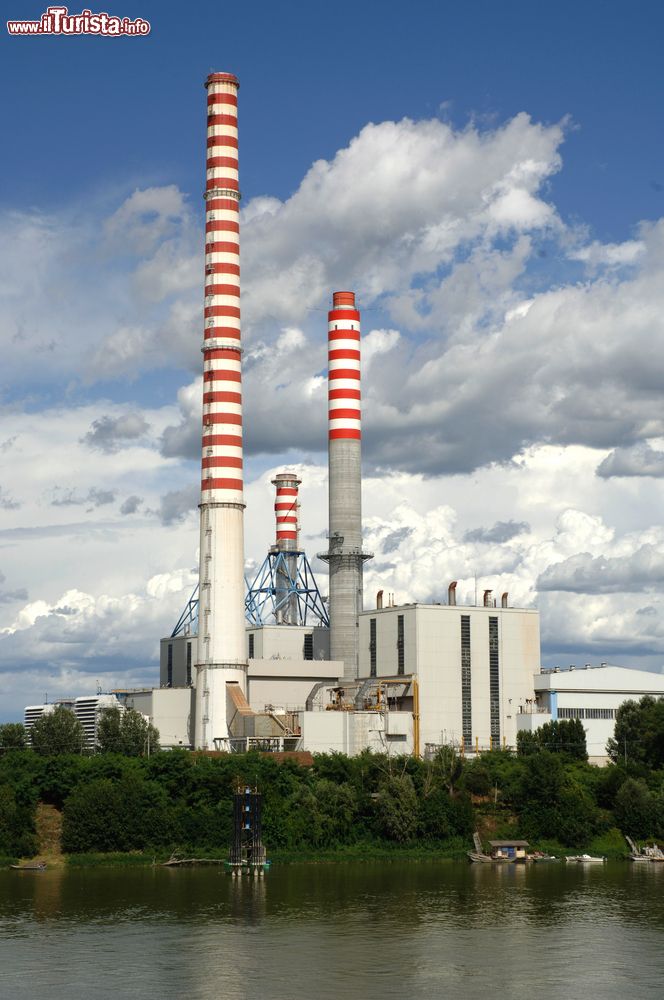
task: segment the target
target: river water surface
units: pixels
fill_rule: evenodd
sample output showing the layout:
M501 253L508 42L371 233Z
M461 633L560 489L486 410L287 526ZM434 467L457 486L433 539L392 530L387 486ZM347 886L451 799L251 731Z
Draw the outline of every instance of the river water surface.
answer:
M664 998L664 865L641 866L616 863L599 866L552 864L494 867L445 862L371 864L275 865L263 882L233 881L220 868L54 870L36 874L0 870L0 998L10 1000L122 1000L129 997L193 1000L338 1000L419 1000L423 998L536 1000L596 1000Z

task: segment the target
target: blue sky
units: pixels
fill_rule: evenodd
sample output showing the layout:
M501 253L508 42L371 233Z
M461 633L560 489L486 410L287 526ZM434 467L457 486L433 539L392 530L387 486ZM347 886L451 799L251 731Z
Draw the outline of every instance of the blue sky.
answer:
M525 109L537 121L554 122L568 115L575 126L566 143L566 170L552 182L560 213L587 221L601 241L625 240L636 220L658 216L664 201L664 165L662 161L660 58L664 10L657 2L562 2L547 6L525 2L411 3L379 2L341 3L329 5L306 2L219 4L199 2L183 7L170 3L128 4L121 10L149 19L153 30L148 38L119 40L84 38L3 39L2 78L6 143L0 168L4 204L58 203L87 192L133 183L175 183L190 193L199 189L203 130L200 87L208 70L224 66L241 77L243 185L246 198L267 193L288 197L312 160L330 157L369 121L442 115L461 127L471 118L495 124ZM17 1L7 7L7 17L38 17L44 6ZM48 170L34 154L41 143L48 152ZM35 113L45 99L47 115Z
M365 530L378 557L368 572L367 594L383 584L404 600L437 598L449 575L471 591L474 574L541 610L545 661L610 660L659 669L664 657L664 532L660 526L664 471L664 428L662 424L664 217L660 53L664 11L658 3L392 3L191 4L131 2L108 11L151 21L149 38L2 38L3 144L0 179L3 239L0 317L4 353L0 445L0 714L17 714L35 690L64 694L89 691L101 672L104 685L152 681L159 635L176 619L195 577L197 535L195 501L205 116L203 81L209 70L230 70L240 77L240 162L243 203L243 308L246 342L247 558L259 562L272 534L269 478L287 462L303 473L303 520L313 554L325 530L324 323L329 294L339 284L357 288L363 310L365 342ZM6 16L37 19L44 7L16 0Z

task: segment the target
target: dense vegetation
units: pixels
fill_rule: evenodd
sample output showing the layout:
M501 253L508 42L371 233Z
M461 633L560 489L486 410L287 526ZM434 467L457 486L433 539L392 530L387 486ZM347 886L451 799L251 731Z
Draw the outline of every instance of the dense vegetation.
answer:
M217 852L227 850L231 834L232 795L239 782L257 784L264 792L264 837L271 850L319 849L363 842L402 844L419 840L439 844L455 837L467 838L472 829L473 817L469 794L461 792L449 796L445 766L408 759L396 762L368 753L352 759L341 755L317 756L314 767L303 767L292 761L278 762L273 756L254 754L213 757L181 751L157 753L145 758L106 753L89 756L62 754L45 758L29 750L6 752L0 759L0 788L6 786L34 802L39 800L63 809L63 849L69 853L171 849ZM0 847L0 854L18 853L7 840Z
M264 792L264 837L271 854L321 853L337 848L361 853L392 848L465 850L475 827L488 837L525 836L533 845L587 848L593 844L621 850L621 831L639 839L664 838L664 717L653 710L651 698L627 704L618 712L616 730L634 751L615 755L615 762L601 768L587 764L583 727L573 721L555 723L520 741L517 754L497 750L466 761L449 748L442 748L432 761L365 753L351 759L339 754L317 755L311 768L259 754L210 756L183 751L161 752L138 756L140 739L122 741L121 728L109 724L108 739L125 748L123 753L47 753L21 748L15 734L0 732L0 855L31 855L36 850L34 820L38 800L63 810L63 848L67 853L148 851L166 855L170 850L223 855L230 841L233 792L240 782L256 785Z

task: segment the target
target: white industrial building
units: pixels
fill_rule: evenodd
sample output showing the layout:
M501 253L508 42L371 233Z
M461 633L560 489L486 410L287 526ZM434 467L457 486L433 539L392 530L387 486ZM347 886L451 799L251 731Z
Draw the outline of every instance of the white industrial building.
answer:
M416 604L365 611L359 617L359 679L391 679L394 683L409 676L411 683L402 704L412 704L414 681L418 687L420 751L428 745L456 744L466 752L515 745L517 706L532 694L533 675L540 669L539 616L538 611L494 606L488 603L480 607Z
M26 706L24 710L24 726L29 737L33 724L45 714L53 711L59 705L73 711L74 707L74 699L67 699L65 700L59 700L55 702L36 705Z
M517 725L518 729L532 731L551 721L574 719L582 720L586 733L587 750L591 763L605 763L608 759L606 752L607 741L613 736L617 710L627 700L638 700L645 695L664 697L664 674L632 669L614 665L602 664L595 666L544 669L535 676L533 685L534 693L530 702L520 704ZM629 755L629 747L624 750Z
M98 694L90 696L82 696L71 699L60 699L53 703L47 703L40 705L27 706L24 710L24 725L29 736L29 734L35 722L45 714L52 712L56 707L65 707L73 712L83 728L85 739L83 749L93 750L96 746L97 738L97 727L100 715L103 710L114 706L118 704L116 697L112 694Z

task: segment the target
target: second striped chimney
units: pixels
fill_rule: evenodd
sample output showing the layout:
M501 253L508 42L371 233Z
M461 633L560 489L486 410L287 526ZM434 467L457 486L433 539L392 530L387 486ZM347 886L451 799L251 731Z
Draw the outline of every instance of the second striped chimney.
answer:
M353 292L341 291L333 293L333 303L328 315L328 445L329 467L329 549L321 558L328 562L329 568L330 659L344 661L344 678L355 679L358 675L358 616L363 607L363 562L372 556L362 550L361 470L361 345L360 316Z

